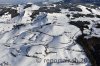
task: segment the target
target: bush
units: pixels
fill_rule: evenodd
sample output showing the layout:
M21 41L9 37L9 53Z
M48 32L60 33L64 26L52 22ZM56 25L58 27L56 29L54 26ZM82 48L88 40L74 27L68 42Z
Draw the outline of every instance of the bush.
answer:
M68 17L70 17L70 14L65 15Z

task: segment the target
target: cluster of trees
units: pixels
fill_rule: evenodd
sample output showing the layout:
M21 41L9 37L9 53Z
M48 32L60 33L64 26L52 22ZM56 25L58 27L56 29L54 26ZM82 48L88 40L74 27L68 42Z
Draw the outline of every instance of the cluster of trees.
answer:
M21 29L19 28L26 25L24 24L17 24L19 25L15 25L14 24L13 29Z
M47 6L39 8L39 10L34 10L31 16L29 16L33 19L32 20L37 16L35 15L39 15L39 12L43 12L50 13L60 13L61 11L59 7L45 7Z
M94 18L95 17L100 18L100 15L96 15L90 14L84 14L76 13L78 14L73 14L73 17L79 18L80 17L89 17ZM67 14L67 16L68 16L68 15Z
M12 18L19 15L19 13L17 13L17 10L9 8L3 8L0 12L0 16L1 16L8 12L10 15L11 13L11 16Z
M9 66L11 65L7 62L5 61L1 63L0 62L0 66Z
M82 12L82 9L81 9L77 7L73 7L69 8L69 11L77 11Z
M32 4L27 4L25 7L24 5L24 9L32 6Z
M78 14L73 14L73 17L77 18L82 17L91 17L91 18L95 17L100 18L100 15L96 15L88 14L84 14L76 13ZM65 16L69 17L72 15L68 14Z
M60 3L61 4L57 3L56 6L58 8L69 9L67 8L73 7L74 7L74 6L70 4Z
M56 13L54 12L59 13L61 12L59 11L61 11L59 7L41 7L39 10L39 12L43 12L52 13Z
M96 28L100 28L100 24L96 24Z
M39 10L34 10L34 11L30 17L32 18L32 21L36 16L37 15L39 14Z
M83 34L83 32L84 28L88 28L86 29L90 28L87 26L91 23L87 21L72 21L68 23L72 24L70 25L74 25L80 29Z
M97 18L100 18L100 15L96 15Z
M33 20L36 16L37 15L39 14L39 12L43 12L52 13L60 13L61 11L59 7L45 7L47 6L39 8L39 10L34 10L31 16L30 16Z
M82 35L78 36L76 40L76 42L82 46L84 50L92 65L93 66L100 66L100 60L99 62L100 58L99 60L100 57L100 53L99 55L100 51L100 43L99 45L100 41L100 38L98 37L91 37L87 39L86 40L85 36L89 36L83 33L84 29L84 28L88 28L88 25L91 23L87 21L70 21L72 22L68 22L73 25L74 25L80 29L82 33ZM96 24L98 25L96 27L100 28L100 24ZM91 31L92 33L92 30Z
M73 17L79 18L80 17L85 17L83 16L88 17L92 17L90 18L96 17L94 15L90 14L84 14L76 13L78 14L73 14Z

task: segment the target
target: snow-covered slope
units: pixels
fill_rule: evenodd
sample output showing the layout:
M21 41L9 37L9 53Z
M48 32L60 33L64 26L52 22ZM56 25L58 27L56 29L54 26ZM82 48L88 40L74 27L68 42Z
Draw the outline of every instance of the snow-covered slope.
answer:
M81 45L81 43L77 41L79 36L83 35L85 34L84 38L87 39L91 38L92 37L100 37L100 15L100 11L97 7L97 9L91 8L84 5L78 5L74 6L61 4L56 4L45 6L38 6L34 4L28 4L24 5L19 5L15 7L8 7L12 9L5 11L4 10L4 14L0 14L0 62L1 66L3 64L7 66L62 66L91 66L91 64L92 64L90 59L87 55L84 49ZM12 13L12 11L15 11L15 13ZM2 12L3 8L2 9L0 12ZM87 7L88 8L90 9L88 11ZM70 8L68 7L71 6ZM13 17L11 16L14 15Z

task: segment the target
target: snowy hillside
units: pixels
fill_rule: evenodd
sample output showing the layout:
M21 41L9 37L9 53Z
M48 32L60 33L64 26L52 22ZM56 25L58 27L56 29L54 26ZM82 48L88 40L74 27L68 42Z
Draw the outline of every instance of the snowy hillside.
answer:
M96 64L98 64L97 57L94 55L91 54L93 53L100 57L96 52L95 48L97 48L96 45L100 46L98 43L100 43L100 8L96 6L92 5L90 5L72 4L56 3L54 4L40 6L33 4L20 5L5 7L0 8L0 66L94 66L95 64L94 60L95 61L96 59Z

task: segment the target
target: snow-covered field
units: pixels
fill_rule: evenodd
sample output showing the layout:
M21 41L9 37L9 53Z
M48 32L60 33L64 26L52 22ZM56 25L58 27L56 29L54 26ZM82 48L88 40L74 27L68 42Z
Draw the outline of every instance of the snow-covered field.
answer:
M4 14L0 16L0 66L91 66L91 65L90 61L85 52L82 46L76 41L79 35L86 34L85 38L88 39L92 37L100 37L100 11L98 7L97 9L87 7L83 5L80 5L74 6L81 9L82 10L81 12L77 11L70 11L69 8L60 8L60 10L61 11L57 12L55 10L57 5L55 4L51 6L52 5L44 6L38 6L34 4L28 4L24 5L19 5L16 7L11 7L9 8L17 10L18 15L17 15L13 17L11 13L5 11L5 13ZM72 16L75 14L80 14L85 15L82 17L77 17ZM93 17L91 17L91 13ZM86 9L89 8L90 10ZM81 21L78 23L76 22ZM26 7L26 8L23 7L27 6ZM98 15L99 17L96 16ZM99 28L97 28L98 26Z

